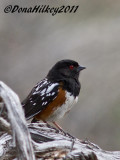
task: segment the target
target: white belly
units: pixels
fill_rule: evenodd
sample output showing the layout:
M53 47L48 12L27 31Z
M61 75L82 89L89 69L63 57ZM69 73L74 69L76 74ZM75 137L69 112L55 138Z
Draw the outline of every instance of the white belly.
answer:
M75 103L77 103L78 99L78 97L74 98L76 97L72 96L69 92L66 92L66 102L61 106L57 108L57 111L56 109L50 117L48 117L47 121L56 121L62 118L65 114L66 113L72 108Z

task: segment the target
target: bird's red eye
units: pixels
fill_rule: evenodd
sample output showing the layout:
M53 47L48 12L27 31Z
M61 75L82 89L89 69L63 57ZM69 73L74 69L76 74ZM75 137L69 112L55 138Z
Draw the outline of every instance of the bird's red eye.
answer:
M74 67L75 66L71 65L68 67L72 70Z

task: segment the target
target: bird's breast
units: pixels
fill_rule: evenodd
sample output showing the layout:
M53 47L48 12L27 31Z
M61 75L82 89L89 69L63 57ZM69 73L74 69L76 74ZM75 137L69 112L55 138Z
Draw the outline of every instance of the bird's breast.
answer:
M64 103L62 105L57 107L52 114L48 117L47 121L56 121L60 119L68 112L69 112L74 105L76 102L77 104L78 98L79 97L73 97L75 96L71 95L71 93L66 91L65 93L65 97L66 99Z

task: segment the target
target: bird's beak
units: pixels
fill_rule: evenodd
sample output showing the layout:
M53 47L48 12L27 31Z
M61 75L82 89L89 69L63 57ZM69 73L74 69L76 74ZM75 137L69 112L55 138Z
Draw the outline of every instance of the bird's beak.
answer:
M77 71L80 72L82 70L86 69L86 67L80 66L78 66Z

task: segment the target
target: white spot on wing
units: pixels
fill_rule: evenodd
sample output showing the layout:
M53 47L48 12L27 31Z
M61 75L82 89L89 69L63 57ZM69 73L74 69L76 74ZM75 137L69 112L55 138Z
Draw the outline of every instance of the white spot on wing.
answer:
M45 81L44 82L42 85L47 84L49 82Z
M36 91L38 91L40 87L39 85L36 89Z
M56 93L54 92L50 94L52 95L52 96Z
M54 87L58 85L58 83L55 83L50 86L48 88L46 92L47 93L49 93Z
M45 94L46 92L46 88L41 91L41 96Z
M42 101L44 98L46 97L42 97Z
M43 86L46 84L49 84L50 83L46 77L45 79L44 79L38 83L37 82L36 88L37 86L36 91L37 91Z
M47 93L49 94L46 94L46 96L51 96L51 93Z
M42 105L46 105L47 103L48 102L43 102Z

